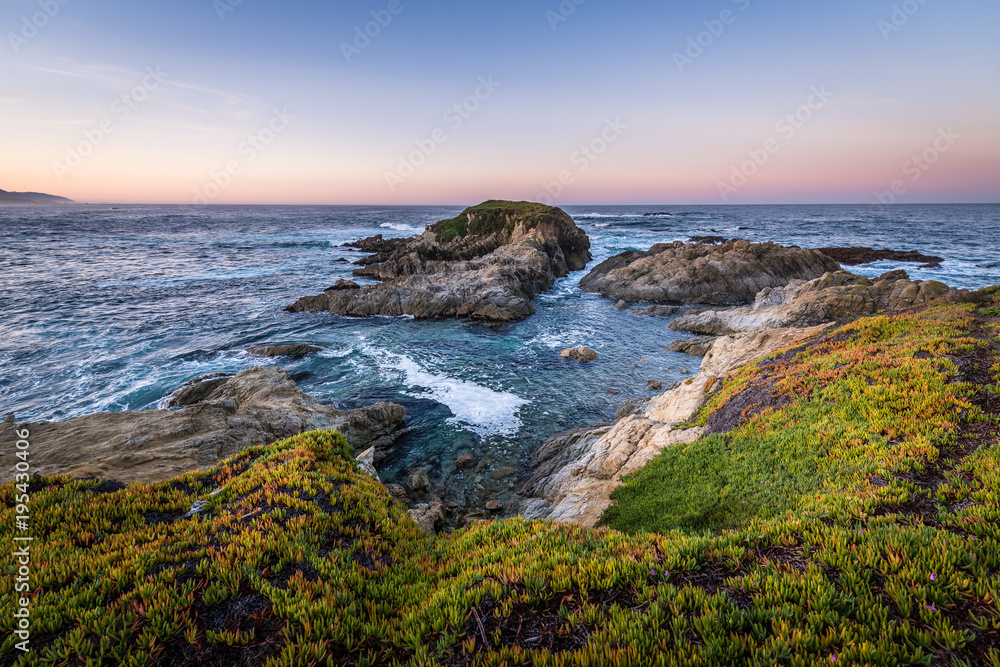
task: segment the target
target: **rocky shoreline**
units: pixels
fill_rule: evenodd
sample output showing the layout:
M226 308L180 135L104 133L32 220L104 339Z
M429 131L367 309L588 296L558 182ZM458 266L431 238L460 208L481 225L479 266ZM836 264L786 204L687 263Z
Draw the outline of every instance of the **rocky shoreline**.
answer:
M823 334L828 325L803 329L779 329L721 337L715 341L703 360L698 374L673 386L648 402L627 403L619 410L613 425L577 429L555 435L544 442L531 458L532 475L521 489L512 506L514 511L529 519L546 519L586 526L595 526L611 502L611 494L621 483L622 477L641 468L664 448L693 442L704 434L704 428L689 425L690 421L713 393L722 389L730 374L741 366L777 350L804 342Z
M690 423L712 394L723 388L731 374L745 364L780 349L817 338L833 325L870 314L899 312L939 301L954 301L966 293L935 281L911 281L905 271L895 270L873 280L844 270L824 251L707 237L688 243L660 244L645 252L627 251L600 263L581 282L581 288L619 301L618 308L628 308L628 300L658 303L728 305L724 308L690 309L670 323L670 328L699 335L673 343L671 350L704 357L698 374L646 402L629 401L620 408L613 424L575 429L549 437L530 458L531 475L514 499L511 511L530 519L547 519L591 527L600 521L623 477L642 468L665 448L694 442L707 431ZM901 252L911 261L936 260ZM882 251L878 258L888 258L892 251Z
M412 518L428 533L501 515L520 515L592 526L599 521L622 477L641 468L666 447L694 442L706 431L689 423L712 394L723 388L734 370L775 350L821 336L831 325L865 315L896 312L962 296L963 292L934 281L912 281L904 271L892 271L873 279L849 273L824 251L706 237L691 243L659 244L644 252L626 251L595 266L580 283L583 290L598 292L639 316L670 317L683 310L668 326L699 335L674 342L670 350L704 357L699 373L648 400L633 399L621 406L612 424L579 428L549 437L531 457L526 480L506 507L488 496L465 506L443 500L444 490L429 484L427 470L411 470L405 485L387 485L393 497L409 506ZM234 376L219 374L194 379L162 402L163 410L98 414L57 423L23 425L39 435L34 464L41 474L66 474L123 481L155 481L207 467L246 448L270 443L306 431L335 428L343 432L363 468L377 479L377 467L404 429L405 409L386 402L348 412L323 405L301 392L285 371L257 367ZM410 239L365 238L352 245L371 253L353 274L382 282L365 287L343 279L319 296L302 298L288 311L318 311L351 315L410 315L421 318L462 317L499 321L518 320L534 312L530 299L570 271L584 269L590 257L588 237L560 209L521 202L485 202ZM323 348L299 344L252 348L255 356L303 358ZM596 351L580 346L564 350L561 356L586 363L600 359ZM455 462L459 469L474 463L468 455ZM662 392L661 382L650 380L648 390ZM514 479L512 467L502 479Z
M13 430L26 428L32 435L32 471L44 476L69 475L80 478L98 478L127 483L160 481L196 470L204 470L249 447L265 445L305 432L324 429L337 429L345 435L351 448L360 455L365 450L386 452L404 431L405 408L384 402L346 412L323 404L302 392L283 369L258 367L230 376L208 376L188 383L164 401L173 409L103 413L74 418L61 422L17 423L13 415L0 425L0 442L14 443ZM6 466L0 483L12 480L13 466ZM10 460L14 452L6 451L4 457Z

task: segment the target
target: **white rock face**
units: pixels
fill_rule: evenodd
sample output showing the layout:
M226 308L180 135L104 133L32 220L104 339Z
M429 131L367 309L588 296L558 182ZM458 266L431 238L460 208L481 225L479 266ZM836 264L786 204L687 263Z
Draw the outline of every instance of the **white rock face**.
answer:
M590 527L595 525L611 502L610 495L621 483L622 477L643 467L666 447L692 443L704 434L701 427L680 429L676 426L690 421L707 400L712 381L723 378L741 366L777 350L795 345L820 334L828 328L830 324L804 329L779 329L736 334L719 338L704 359L698 374L652 399L644 409L619 419L614 425L558 434L542 445L534 457L535 473L522 489L515 507L526 519L548 519Z

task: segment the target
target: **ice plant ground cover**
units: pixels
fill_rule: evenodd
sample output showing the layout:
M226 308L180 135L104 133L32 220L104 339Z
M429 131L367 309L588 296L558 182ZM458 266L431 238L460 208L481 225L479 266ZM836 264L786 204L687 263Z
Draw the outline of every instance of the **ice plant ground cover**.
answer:
M517 519L482 523L446 536L426 537L382 486L358 471L338 433L311 433L242 453L211 470L148 486L53 478L32 481L32 653L14 649L11 588L3 591L1 664L548 665L897 664L1000 665L1000 525L1000 445L1000 288L972 294L964 303L941 304L918 312L857 320L803 347L773 355L729 377L698 419L714 433L689 446L666 451L620 490L603 528L591 529ZM0 537L10 544L16 488L1 488ZM16 570L14 556L4 552L0 561L8 576Z

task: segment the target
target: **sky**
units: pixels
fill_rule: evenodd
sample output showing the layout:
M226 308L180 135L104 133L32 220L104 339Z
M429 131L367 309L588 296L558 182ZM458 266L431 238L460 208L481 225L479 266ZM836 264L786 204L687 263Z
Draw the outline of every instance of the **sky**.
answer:
M643 1L617 0L374 0L343 2L292 0L4 0L0 7L0 190L48 192L91 203L470 204L487 199L524 199L556 204L785 203L1000 203L1000 5L994 0L844 0L833 2L777 0Z

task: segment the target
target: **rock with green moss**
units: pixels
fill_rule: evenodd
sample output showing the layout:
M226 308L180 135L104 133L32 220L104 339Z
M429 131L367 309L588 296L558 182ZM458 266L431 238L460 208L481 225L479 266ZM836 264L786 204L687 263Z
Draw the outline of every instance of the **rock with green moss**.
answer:
M530 202L489 201L465 210L458 217L429 226L421 236L405 239L383 239L379 236L359 241L356 246L373 253L354 274L377 280L381 283L358 289L333 290L301 299L287 309L292 312L327 312L351 316L408 315L421 319L458 317L494 321L518 321L535 312L530 300L551 287L555 280L585 267L590 258L590 243L585 233L561 209Z

